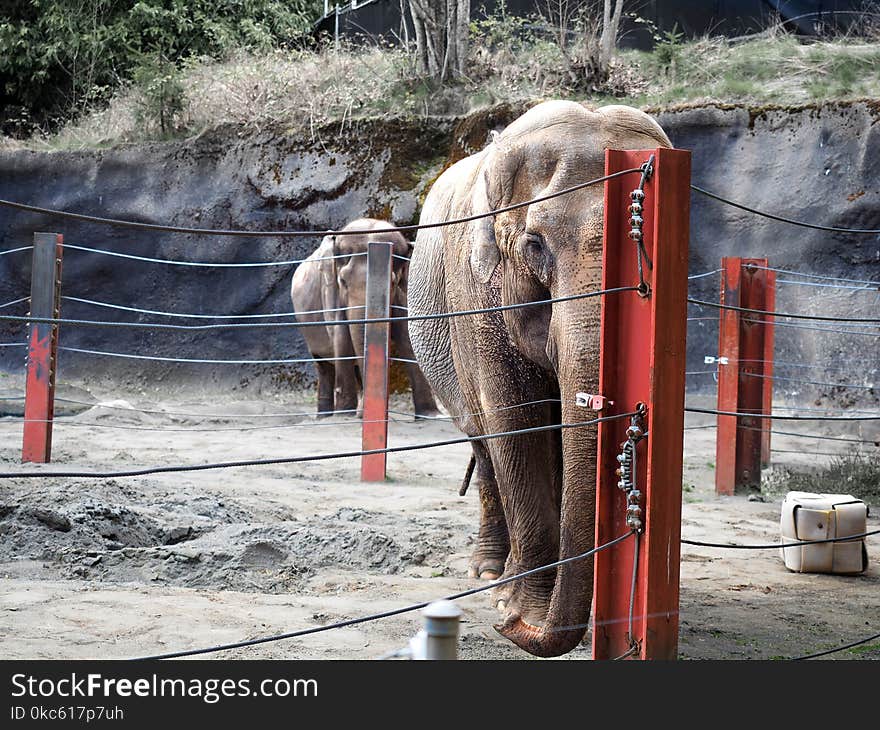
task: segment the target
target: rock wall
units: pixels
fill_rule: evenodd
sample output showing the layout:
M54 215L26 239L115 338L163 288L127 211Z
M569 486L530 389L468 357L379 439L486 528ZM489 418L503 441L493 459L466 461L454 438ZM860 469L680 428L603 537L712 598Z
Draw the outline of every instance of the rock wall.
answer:
M231 129L216 130L193 140L82 152L3 152L0 156L0 197L44 207L141 222L216 229L281 230L336 228L361 215L385 218L398 224L415 223L426 182L438 174L447 157L450 123L384 122L319 130L311 140L268 133L242 139ZM63 295L141 309L181 313L230 315L290 312L291 265L256 268L214 268L173 266L99 255L68 248L63 261ZM213 237L146 231L65 220L0 208L0 251L30 244L34 231L61 231L65 243L161 259L231 263L296 260L308 256L321 238ZM64 347L165 357L211 360L279 360L310 356L300 335L292 328L250 328L197 331L161 331L64 326L59 342ZM59 353L59 376L69 381L103 382L141 388L162 388L164 379L179 385L282 388L313 380L312 365L264 365L186 364L113 358L63 351ZM64 299L61 316L71 318L202 324L211 320L180 319L101 308ZM0 304L29 294L29 253L0 256ZM21 370L24 354L19 348L1 348L4 369ZM0 342L22 340L23 327L0 322ZM26 304L1 312L24 314Z
M675 146L692 150L692 183L738 203L796 220L843 228L880 229L880 105L871 102L790 108L746 108L715 106L656 112ZM767 257L772 267L814 274L879 282L867 291L827 286L841 283L778 273L776 311L851 317L880 318L880 236L829 233L769 220L693 193L689 272L697 274L717 269L723 256ZM837 405L876 404L878 398L872 389L880 362L880 327L853 326L847 329L864 334L836 334L842 324L778 318L776 330L777 391L808 406L823 402ZM689 321L688 371L704 371L703 356L717 354L717 322L706 320ZM718 301L718 275L691 281L692 297ZM712 391L711 374L689 377L691 389ZM718 310L690 305L690 317L717 317ZM850 388L806 384L798 380L851 384Z
M444 165L482 147L490 129L500 129L526 107L503 106L460 120L385 121L319 129L309 138L272 133L240 138L235 129L220 129L186 141L81 152L0 152L0 197L41 206L123 219L195 227L260 230L334 228L361 214L382 217L399 224L416 222L421 199ZM842 227L880 228L880 105L868 102L792 108L749 108L719 105L653 111L677 147L693 150L693 183L739 202L801 220ZM290 311L288 291L292 267L206 269L146 263L71 250L64 253L64 295L150 310L208 314L248 314ZM716 270L725 255L767 256L775 267L880 282L880 237L831 234L765 220L694 194L692 201L690 269L693 274ZM140 231L67 221L0 208L0 250L29 244L36 229L62 232L66 243L159 258L221 262L279 261L303 258L318 244L318 238L216 238ZM294 329L249 329L173 332L67 327L61 333L62 346L151 356L208 359L282 359L309 355ZM58 360L62 379L143 388L195 385L226 388L259 387L273 392L313 380L311 365L193 365L119 359L63 351ZM787 371L813 380L873 384L880 352L876 335L838 335L825 330L777 327L777 359L781 362L827 364L827 369ZM779 283L777 310L878 317L880 293ZM28 294L29 254L0 255L0 304ZM717 322L694 319L689 326L688 370L705 370L703 355L716 354ZM876 400L872 390L823 388L778 381L777 386L789 395L857 402ZM63 317L181 322L152 315L116 311L64 300ZM692 280L692 296L717 301L718 275ZM0 363L5 371L21 372L24 350L0 347ZM0 322L0 341L21 341L23 327ZM690 389L711 391L710 375L689 377ZM690 307L692 317L717 317L717 311ZM24 304L2 313L24 313Z

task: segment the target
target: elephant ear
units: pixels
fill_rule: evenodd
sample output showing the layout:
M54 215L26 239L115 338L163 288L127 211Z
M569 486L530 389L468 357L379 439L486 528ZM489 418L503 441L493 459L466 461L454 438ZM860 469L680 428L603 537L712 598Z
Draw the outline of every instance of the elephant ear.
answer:
M328 258L335 255L336 241L335 236L325 236L319 249L323 260L316 262L321 276L322 309L331 310L338 308L338 293L336 259ZM332 318L335 313L329 314Z
M492 276L501 258L495 235L494 222L494 216L487 216L471 222L471 236L470 265L473 276L480 283L485 284ZM484 169L477 176L477 180L473 189L471 203L472 214L486 213L492 209L489 199L488 188L488 171Z

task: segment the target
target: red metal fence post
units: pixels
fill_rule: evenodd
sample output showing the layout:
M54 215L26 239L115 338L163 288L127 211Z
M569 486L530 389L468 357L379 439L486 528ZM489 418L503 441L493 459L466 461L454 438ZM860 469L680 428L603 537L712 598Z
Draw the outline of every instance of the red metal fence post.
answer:
M766 317L764 327L764 352L763 361L764 389L762 403L762 412L771 414L773 406L773 385L775 336L774 317ZM761 272L765 277L765 292L764 307L765 311L775 311L776 303L776 272L765 269ZM769 466L771 461L771 437L772 419L765 418L762 425L761 466L765 467Z
M57 356L58 325L46 323L30 323L29 329L23 433L22 462L48 463L51 457L52 427ZM36 232L34 236L30 306L30 315L39 318L57 318L60 313L60 294L63 239L61 234Z
M386 321L365 325L364 348L362 449L366 451L387 448L389 344L390 324ZM368 249L366 319L386 318L390 317L391 284L393 243L388 242L369 242ZM384 481L386 477L386 453L361 456L361 480L368 482Z
M772 325L768 326L770 319L764 315L721 308L719 320L718 411L744 414L772 412ZM718 415L717 424L716 459L716 494L728 495L760 488L761 470L764 448L769 458L769 437L770 419ZM721 304L759 311L771 311L776 298L768 284L767 259L727 257L722 259ZM775 276L769 279L775 285Z
M719 309L719 338L717 356L718 368L717 411L736 412L739 402L738 388L740 384L739 372L740 320L741 314L738 310ZM736 417L718 415L717 419L716 442L716 495L733 495L736 478L736 443L738 426ZM739 296L741 265L742 259L738 257L724 257L722 261L720 293L720 304L725 305L739 306Z
M658 149L655 154L654 173L644 186L643 239L651 266L645 265L645 278L650 288L646 298L632 292L606 295L602 300L600 374L600 393L614 402L601 415L633 411L639 402L647 405L647 439L636 446L637 485L642 494L643 527L637 552L634 538L596 555L593 659L610 659L628 652L633 638L638 647L635 657L643 659L676 659L678 642L679 572L685 371L686 313L690 194L690 153L684 150ZM635 285L638 281L637 245L628 237L630 194L639 180L635 174L606 181L602 289ZM618 486L617 461L630 419L621 419L599 423L596 544L604 544L626 532L626 497ZM653 151L606 151L606 174L641 165ZM638 561L632 607L632 635L629 628L633 566L637 554Z

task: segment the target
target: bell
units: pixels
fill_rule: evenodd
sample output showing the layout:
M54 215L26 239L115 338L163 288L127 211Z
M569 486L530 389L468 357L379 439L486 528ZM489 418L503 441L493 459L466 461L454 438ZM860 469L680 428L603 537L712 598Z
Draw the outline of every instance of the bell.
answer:
M643 218L637 215L633 215L630 220L630 224L632 227L641 229L643 224Z
M638 241L642 240L643 235L641 230L637 229L638 228L634 228L629 232L629 236L633 241Z
M636 189L632 191L631 196L633 202L641 202L645 197L644 191Z
M629 212L633 215L641 215L643 208L641 204L637 202L633 202L629 207Z

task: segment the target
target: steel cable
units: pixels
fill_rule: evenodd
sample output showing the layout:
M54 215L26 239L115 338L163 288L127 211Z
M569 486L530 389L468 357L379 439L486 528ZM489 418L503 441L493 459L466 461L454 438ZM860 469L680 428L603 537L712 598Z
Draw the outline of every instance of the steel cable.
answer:
M695 299L689 297L687 301L693 304L715 308L742 312L770 317L780 317L822 321L867 323L880 325L880 319L874 318L848 318L816 315L794 314L775 311L770 311L747 308Z
M849 649L867 643L876 639L880 639L880 632L864 639L850 643L846 645L832 649L811 654L792 658L792 661L807 660L821 657Z
M29 297L23 297L0 305L0 309L6 308L23 302L27 301L31 298Z
M105 356L139 360L184 363L209 364L230 364L243 365L266 364L295 364L342 361L356 361L361 358L354 356L344 356L325 358L306 358L251 360L233 360L186 358L141 355L101 351L63 346L58 346L57 350L100 356Z
M856 229L821 225L804 222L765 212L730 200L692 184L691 189L701 194L726 204L763 217L792 225L831 232L854 234L876 235L880 233L880 229Z
M863 385L806 380L802 379L776 375L767 375L759 373L742 372L743 377L744 376L777 381L776 380L801 384L842 388L866 390L874 390L875 386L871 385Z
M831 288L852 291L861 291L877 293L880 291L880 284L873 286L859 286L832 284L817 282L812 282L780 279L776 279L776 284L784 284L802 286L807 286L819 288Z
M231 236L257 238L272 237L320 237L328 235L340 236L415 231L465 223L517 209L565 195L587 187L629 174L642 172L641 168L632 168L607 175L552 193L519 203L457 219L432 223L367 230L314 230L292 231L259 231L192 228L153 224L99 217L46 208L0 199L0 206L55 217L66 218L86 222L145 230L196 235Z
M715 548L748 549L754 550L759 549L768 549L791 548L814 544L823 544L841 542L849 542L859 540L872 535L880 534L880 529L851 535L844 537L800 541L792 543L786 543L758 545L739 545L703 542L699 541L685 539L681 539L682 544L694 546Z
M871 332L862 330L850 329L856 327L876 327L879 325L869 324L851 324L846 326L846 328L834 328L811 325L800 324L791 322L774 322L771 326L804 330L824 332L843 335L850 335L874 337L880 336L880 331L876 332ZM744 317L742 321L757 324L768 324L759 320L754 320Z
M853 439L849 438L820 435L806 434L801 433L775 430L772 429L768 431L772 435L777 435L797 437L840 442L879 445L880 441L876 441L861 439ZM744 430L764 432L766 429L747 426L739 426ZM714 423L711 427L715 427Z
M32 250L34 246L30 245L31 246L26 246L17 248L0 251L0 257L5 255L23 251Z
M367 252L362 252L321 257L281 261L232 263L216 262L193 262L165 259L160 259L93 248L70 244L64 244L64 248L110 256L147 262L171 265L194 267L217 268L246 268L297 265L322 261L362 256L366 256Z
M880 420L880 415L868 416L811 416L789 415L781 415L762 413L755 413L723 411L693 407L684 407L685 412L702 413L716 415L750 418L764 418L772 420L799 420L806 421L810 420L827 421L865 421Z
M250 319L280 317L290 317L307 315L333 313L366 308L362 306L353 306L294 312L230 315L178 313L156 310L149 310L130 307L70 296L62 296L60 299L94 306L137 313L179 318L206 319ZM392 308L407 309L405 308L392 305Z
M0 479L25 478L117 478L149 475L154 474L202 471L225 468L289 464L341 458L349 458L377 454L402 452L519 435L595 425L601 422L630 417L634 413L625 413L617 415L601 417L584 422L546 425L495 433L463 437L436 442L358 451L293 457L282 457L270 459L247 460L191 465L177 465L109 472L78 472L74 471L60 472L0 472Z
M430 320L462 316L497 312L583 299L611 294L638 290L636 286L626 286L536 301L518 303L477 309L409 316L391 317L380 317L365 319L328 320L309 322L280 322L230 323L195 325L179 325L158 323L97 321L88 320L23 316L0 315L0 321L85 326L99 326L144 329L189 330L200 330L242 328L333 326L360 324L368 324Z
M371 615L340 621L332 624L210 647L173 652L137 658L138 661L171 659L251 646L339 629L390 617L422 609L434 601L427 601ZM505 578L498 579L488 584L447 596L443 600L457 600L505 585L520 579L590 557L621 542L631 536L631 531L609 542L578 555L567 558Z
M872 280L853 279L808 273L774 267L764 266L756 264L748 264L754 268L781 273L788 275L794 275L809 278L831 281L842 281L850 283L859 283L868 285L874 288L880 289L880 282Z

